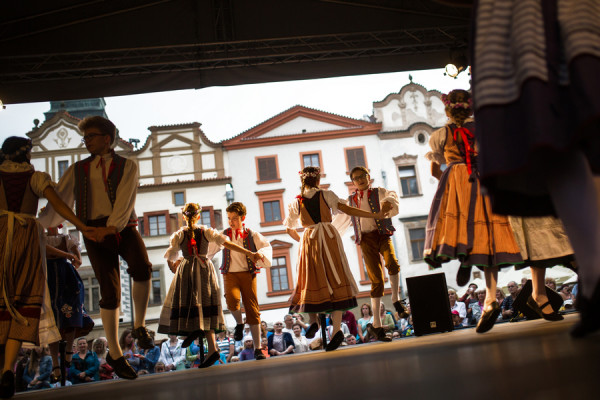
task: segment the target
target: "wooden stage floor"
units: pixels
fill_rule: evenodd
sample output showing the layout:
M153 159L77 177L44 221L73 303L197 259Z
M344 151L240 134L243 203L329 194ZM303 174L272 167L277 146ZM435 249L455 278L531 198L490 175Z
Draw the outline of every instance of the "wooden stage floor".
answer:
M508 399L546 400L553 399L600 399L600 333L584 339L574 340L569 336L569 329L579 318L578 314L570 314L561 322L547 322L542 320L497 324L491 332L480 335L473 329L464 329L447 333L400 339L387 343L375 343L341 348L329 354L321 351L257 361L250 361L214 367L143 376L134 381L122 380L84 384L70 387L17 394L14 399L110 400L115 399L140 400L167 399L254 399L269 400L320 399L337 400L404 399L408 400L427 399Z

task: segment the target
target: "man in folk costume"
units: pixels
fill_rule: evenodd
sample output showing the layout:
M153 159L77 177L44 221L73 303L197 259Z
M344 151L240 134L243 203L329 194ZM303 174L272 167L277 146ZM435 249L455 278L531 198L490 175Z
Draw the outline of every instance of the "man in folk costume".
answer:
M231 252L228 248L223 248L223 259L221 269L223 275L226 304L236 321L236 325L233 338L237 341L242 339L244 326L240 304L242 298L246 315L246 323L250 325L250 330L254 344L254 356L257 360L266 358L261 349L261 338L259 304L258 306L256 276L261 267L271 267L272 253L272 247L262 234L245 227L246 206L239 202L234 202L227 207L228 222L230 227L224 230L223 234L229 237L230 241L249 250L260 254L263 258L255 263L242 253Z
M82 140L91 156L72 165L59 181L57 193L71 207L76 203L76 215L89 226L97 227L97 243L84 238L87 251L92 267L99 282L101 297L99 304L101 317L110 350L106 357L107 362L120 378L135 379L137 374L124 358L118 339L119 310L121 295L119 261L119 255L127 262L128 267L127 271L133 279L132 294L135 315L132 336L138 340L138 346L145 349L154 347L154 343L144 325L150 289L151 267L144 242L136 228L137 218L134 211L136 192L138 184L138 170L135 162L117 155L112 148L116 134L116 126L110 121L98 115L82 119L78 126L83 135ZM60 223L60 219L49 206L42 214L40 219L44 221L45 225L54 226Z
M355 243L360 245L367 272L371 283L371 303L373 311L373 323L367 326L369 334L381 341L389 341L381 324L380 312L381 300L384 293L384 272L380 257L383 257L388 273L392 290L392 301L400 319L408 317L408 313L399 296L399 272L400 268L391 238L395 229L390 218L398 214L399 201L396 193L380 187L371 188L370 174L364 166L358 166L352 169L350 176L357 189L348 199L349 205L369 212L378 212L384 203L388 203L391 208L386 219L378 219L360 218L352 216L349 218L354 228Z

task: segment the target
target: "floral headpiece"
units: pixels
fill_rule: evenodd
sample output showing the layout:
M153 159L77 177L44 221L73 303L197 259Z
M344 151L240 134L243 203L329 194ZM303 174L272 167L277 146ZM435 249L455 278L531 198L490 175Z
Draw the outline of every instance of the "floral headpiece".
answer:
M456 103L451 102L447 94L442 94L441 99L444 104L447 108L452 108L454 109L463 108L465 109L472 108L472 99L470 98L469 97L468 102L454 102Z
M200 212L202 208L196 203L191 203L189 204L194 204L197 206L197 210L193 211L194 210L186 210L187 206L183 208L182 209L182 213L185 217L189 219L195 216Z
M308 172L299 171L299 173L301 177L303 180L308 177L316 177L314 178L320 177L320 169L318 169L314 171L306 171Z
M2 156L7 160L12 160L18 157L19 155L28 153L32 148L33 147L32 142L31 140L27 140L29 141L24 145L19 148L14 152L9 154L6 154L0 150L0 156Z

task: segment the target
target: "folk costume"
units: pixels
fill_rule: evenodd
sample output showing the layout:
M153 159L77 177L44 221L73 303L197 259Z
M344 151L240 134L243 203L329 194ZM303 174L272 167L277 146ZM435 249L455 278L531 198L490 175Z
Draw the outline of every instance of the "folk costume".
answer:
M83 281L75 268L66 258L60 257L51 258L47 256L47 264L48 284L50 297L55 320L62 335L71 331L75 331L75 337L80 337L85 336L90 333L94 326L94 322L86 312L84 305L85 291ZM80 246L78 242L69 235L61 234L56 235L46 235L46 244L69 254L71 248Z
M334 311L341 311L357 307L356 296L358 289L349 268L340 235L331 223L332 219L332 213L336 212L340 200L332 191L308 188L288 206L288 215L284 222L285 227L292 229L297 227L298 221L305 228L301 240L298 258L297 272L298 276L296 286L290 298L290 312L322 313Z
M195 225L193 238L187 226L183 227L171 235L169 247L165 253L165 259L175 262L179 257L180 250L183 257L172 281L160 315L158 331L160 333L182 336L187 336L199 330L206 331L213 330L218 332L226 329L220 300L218 278L215 268L210 259L219 251L221 245L228 239L214 229L203 225Z
M441 267L441 264L453 259L458 259L464 267L476 266L480 267L509 266L522 263L522 258L507 217L492 213L489 199L481 194L477 165L477 152L474 136L474 122L468 119L462 128L451 123L433 132L429 143L433 152L426 153L426 158L441 165L445 163L447 167L442 174L428 217L424 250L424 260L433 267Z
M144 242L136 228L137 218L134 210L138 178L138 171L135 162L111 152L103 155L91 156L70 166L58 183L57 193L69 207L76 206L76 215L88 226L97 227L116 226L118 235L108 235L103 242L94 242L84 237L84 241L91 265L99 282L101 298L99 304L101 308L113 310L119 308L121 296L119 261L119 255L125 260L128 266L127 271L134 281L143 282L150 279L152 265L149 260ZM40 221L46 226L57 226L63 219L49 207L41 214Z
M259 304L257 298L257 291L256 274L260 272L260 268L271 267L272 249L270 244L263 235L244 226L241 230L235 231L231 228L224 229L223 233L233 243L253 252L259 252L264 258L255 264L243 254L223 248L223 261L220 270L223 275L224 291L227 307L231 311L240 310L240 298L242 299L246 316L246 323L250 325L260 324Z
M33 165L5 160L0 166L0 239L0 337L0 345L5 345L8 339L32 343L37 346L51 343L60 339L51 311L46 280L45 247L42 228L35 218L38 207L38 201L47 187L55 185L48 174L35 171Z

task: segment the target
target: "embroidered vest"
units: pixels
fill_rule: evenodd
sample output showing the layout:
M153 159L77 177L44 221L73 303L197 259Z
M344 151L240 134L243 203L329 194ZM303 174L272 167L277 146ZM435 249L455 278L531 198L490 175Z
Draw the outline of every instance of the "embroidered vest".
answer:
M256 246L253 237L253 233L250 229L246 228L244 230L245 237L243 238L243 242L242 247L253 252L256 252ZM222 274L228 274L231 263L231 251L225 247L223 250L223 262L220 268ZM250 273L256 273L259 271L254 263L247 257L246 258L248 268ZM233 232L231 228L227 228L222 233L232 239Z
M34 171L27 171L25 172L18 172L12 173L4 172L0 173L0 209L11 211L17 213L24 213L36 216L38 205L38 198L31 188L30 181Z
M76 212L77 217L83 221L81 222L87 223L88 217L88 207L91 202L91 191L89 190L90 178L90 174L91 162L97 157L93 155L85 159L77 162L74 167L75 179L75 190ZM124 169L127 159L114 153L112 153L112 161L107 176L108 196L113 207L116 200L116 192L121 180L123 176ZM133 212L127 226L137 226L137 220Z
M375 213L380 211L379 189L376 188L368 190L366 197L371 211ZM395 230L390 217L382 220L375 220L378 232L383 235L391 236ZM360 245L361 239L361 233L360 219L351 215L351 219L355 235L355 243ZM358 200L358 193L356 190L348 199L350 205L359 208Z

